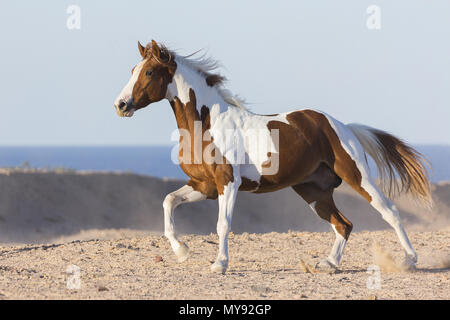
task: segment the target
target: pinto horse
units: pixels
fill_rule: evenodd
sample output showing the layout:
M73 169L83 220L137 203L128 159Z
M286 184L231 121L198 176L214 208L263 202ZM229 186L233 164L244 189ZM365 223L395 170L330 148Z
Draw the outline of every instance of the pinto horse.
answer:
M233 211L238 191L264 193L290 187L307 202L319 217L329 222L336 235L334 244L328 257L320 261L316 267L324 269L334 269L339 266L346 243L352 230L352 224L337 208L333 199L333 191L343 180L372 205L395 231L404 250L407 261L413 266L417 260L417 255L410 242L402 224L397 209L390 199L400 191L410 192L415 197L431 204L430 187L424 158L410 146L387 132L359 124L344 124L323 112L308 109L273 115L261 115L253 113L245 108L242 101L225 89L223 85L225 78L214 72L217 66L213 60L179 55L153 40L144 47L138 41L138 48L142 59L132 70L131 78L115 101L115 107L119 116L130 117L138 110L163 99L168 99L176 118L178 129L188 134L180 134L179 164L190 179L185 186L167 195L163 203L165 228L164 234L168 239L180 263L187 259L189 250L186 244L178 240L175 233L173 216L174 210L179 204L209 199L218 199L219 209L217 228L219 247L217 259L210 267L213 272L225 273L228 266L228 235L230 230ZM370 176L366 155L370 156L377 166L381 183L379 188ZM243 141L251 131L269 142L259 147L256 152L250 152L256 139ZM233 155L238 147L242 149L245 161L237 161ZM201 158L208 149L214 161ZM199 133L207 137L196 144L195 137ZM241 143L235 144L236 136Z

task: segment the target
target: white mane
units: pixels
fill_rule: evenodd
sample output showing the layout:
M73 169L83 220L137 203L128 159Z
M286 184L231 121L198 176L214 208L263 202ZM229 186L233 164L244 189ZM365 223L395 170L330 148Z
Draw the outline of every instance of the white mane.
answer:
M198 72L203 75L205 79L210 76L214 76L219 80L214 83L213 87L217 89L220 95L224 100L226 102L231 105L242 109L247 110L245 100L238 96L233 94L230 90L226 89L223 84L227 79L223 76L217 73L213 73L222 65L218 61L213 59L205 54L195 57L200 51L195 52L192 54L186 56L182 56L175 53L171 51L171 52L180 62Z

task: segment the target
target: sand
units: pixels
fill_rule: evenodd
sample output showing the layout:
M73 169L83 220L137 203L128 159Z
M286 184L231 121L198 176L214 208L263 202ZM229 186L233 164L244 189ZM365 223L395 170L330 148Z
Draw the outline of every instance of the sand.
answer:
M380 272L380 287L366 285L375 283L369 279L374 275L366 272L373 263L372 243L377 240L385 250L389 250L399 263L403 255L392 231L356 232L351 237L340 270L334 274L318 273L305 273L301 266L301 261L311 265L327 254L333 240L331 233L304 232L252 234L236 234L231 236L230 243L231 260L228 272L224 275L210 273L209 266L215 258L217 247L217 235L192 235L181 237L191 248L190 259L178 264L166 240L161 236L151 235L112 240L89 240L50 245L32 245L2 248L0 252L0 298L5 299L376 299L450 299L450 265L444 265L445 257L450 258L449 231L421 232L410 232L411 239L418 252L420 259L415 272ZM67 289L67 281L70 275L65 271L72 265L80 267L81 289Z
M408 271L401 268L403 253L394 233L373 209L346 186L339 188L335 201L347 217L354 223L356 232L352 233L339 270L334 274L316 273L313 265L330 252L334 237L328 225L315 216L304 202L289 189L263 196L244 193L240 194L232 226L233 233L230 238L230 264L226 275L212 274L209 269L217 254L217 237L214 233L217 216L217 205L213 200L177 207L175 219L177 229L184 234L180 237L192 249L188 261L177 263L168 243L161 233L163 229L161 205L164 195L182 185L183 181L166 180L129 174L103 173L54 172L5 170L0 173L0 299L450 299L450 232L449 215L450 184L433 185L434 209L424 209L406 197L399 198L396 202L412 243L420 257L415 271ZM72 281L67 286L67 281L76 279L78 269L82 285L78 290ZM374 243L379 245L374 252Z

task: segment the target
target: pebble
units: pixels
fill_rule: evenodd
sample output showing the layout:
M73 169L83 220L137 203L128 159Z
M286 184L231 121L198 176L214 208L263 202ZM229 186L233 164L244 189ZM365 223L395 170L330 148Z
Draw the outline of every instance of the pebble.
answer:
M108 291L110 290L105 286L99 286L98 289L99 292Z

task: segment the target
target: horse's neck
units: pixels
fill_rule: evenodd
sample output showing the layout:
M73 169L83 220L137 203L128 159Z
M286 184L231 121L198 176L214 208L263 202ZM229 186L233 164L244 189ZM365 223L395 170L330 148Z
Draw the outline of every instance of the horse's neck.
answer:
M194 70L189 66L187 66L182 63L178 63L177 69L170 84L169 84L166 97L170 102L177 98L185 105L190 102L193 103L191 90L191 88L195 95L195 100L196 108L199 114L204 106L210 109L214 106L219 108L220 113L228 110L229 106L220 94L217 88L209 86L206 82L206 79L198 71Z

